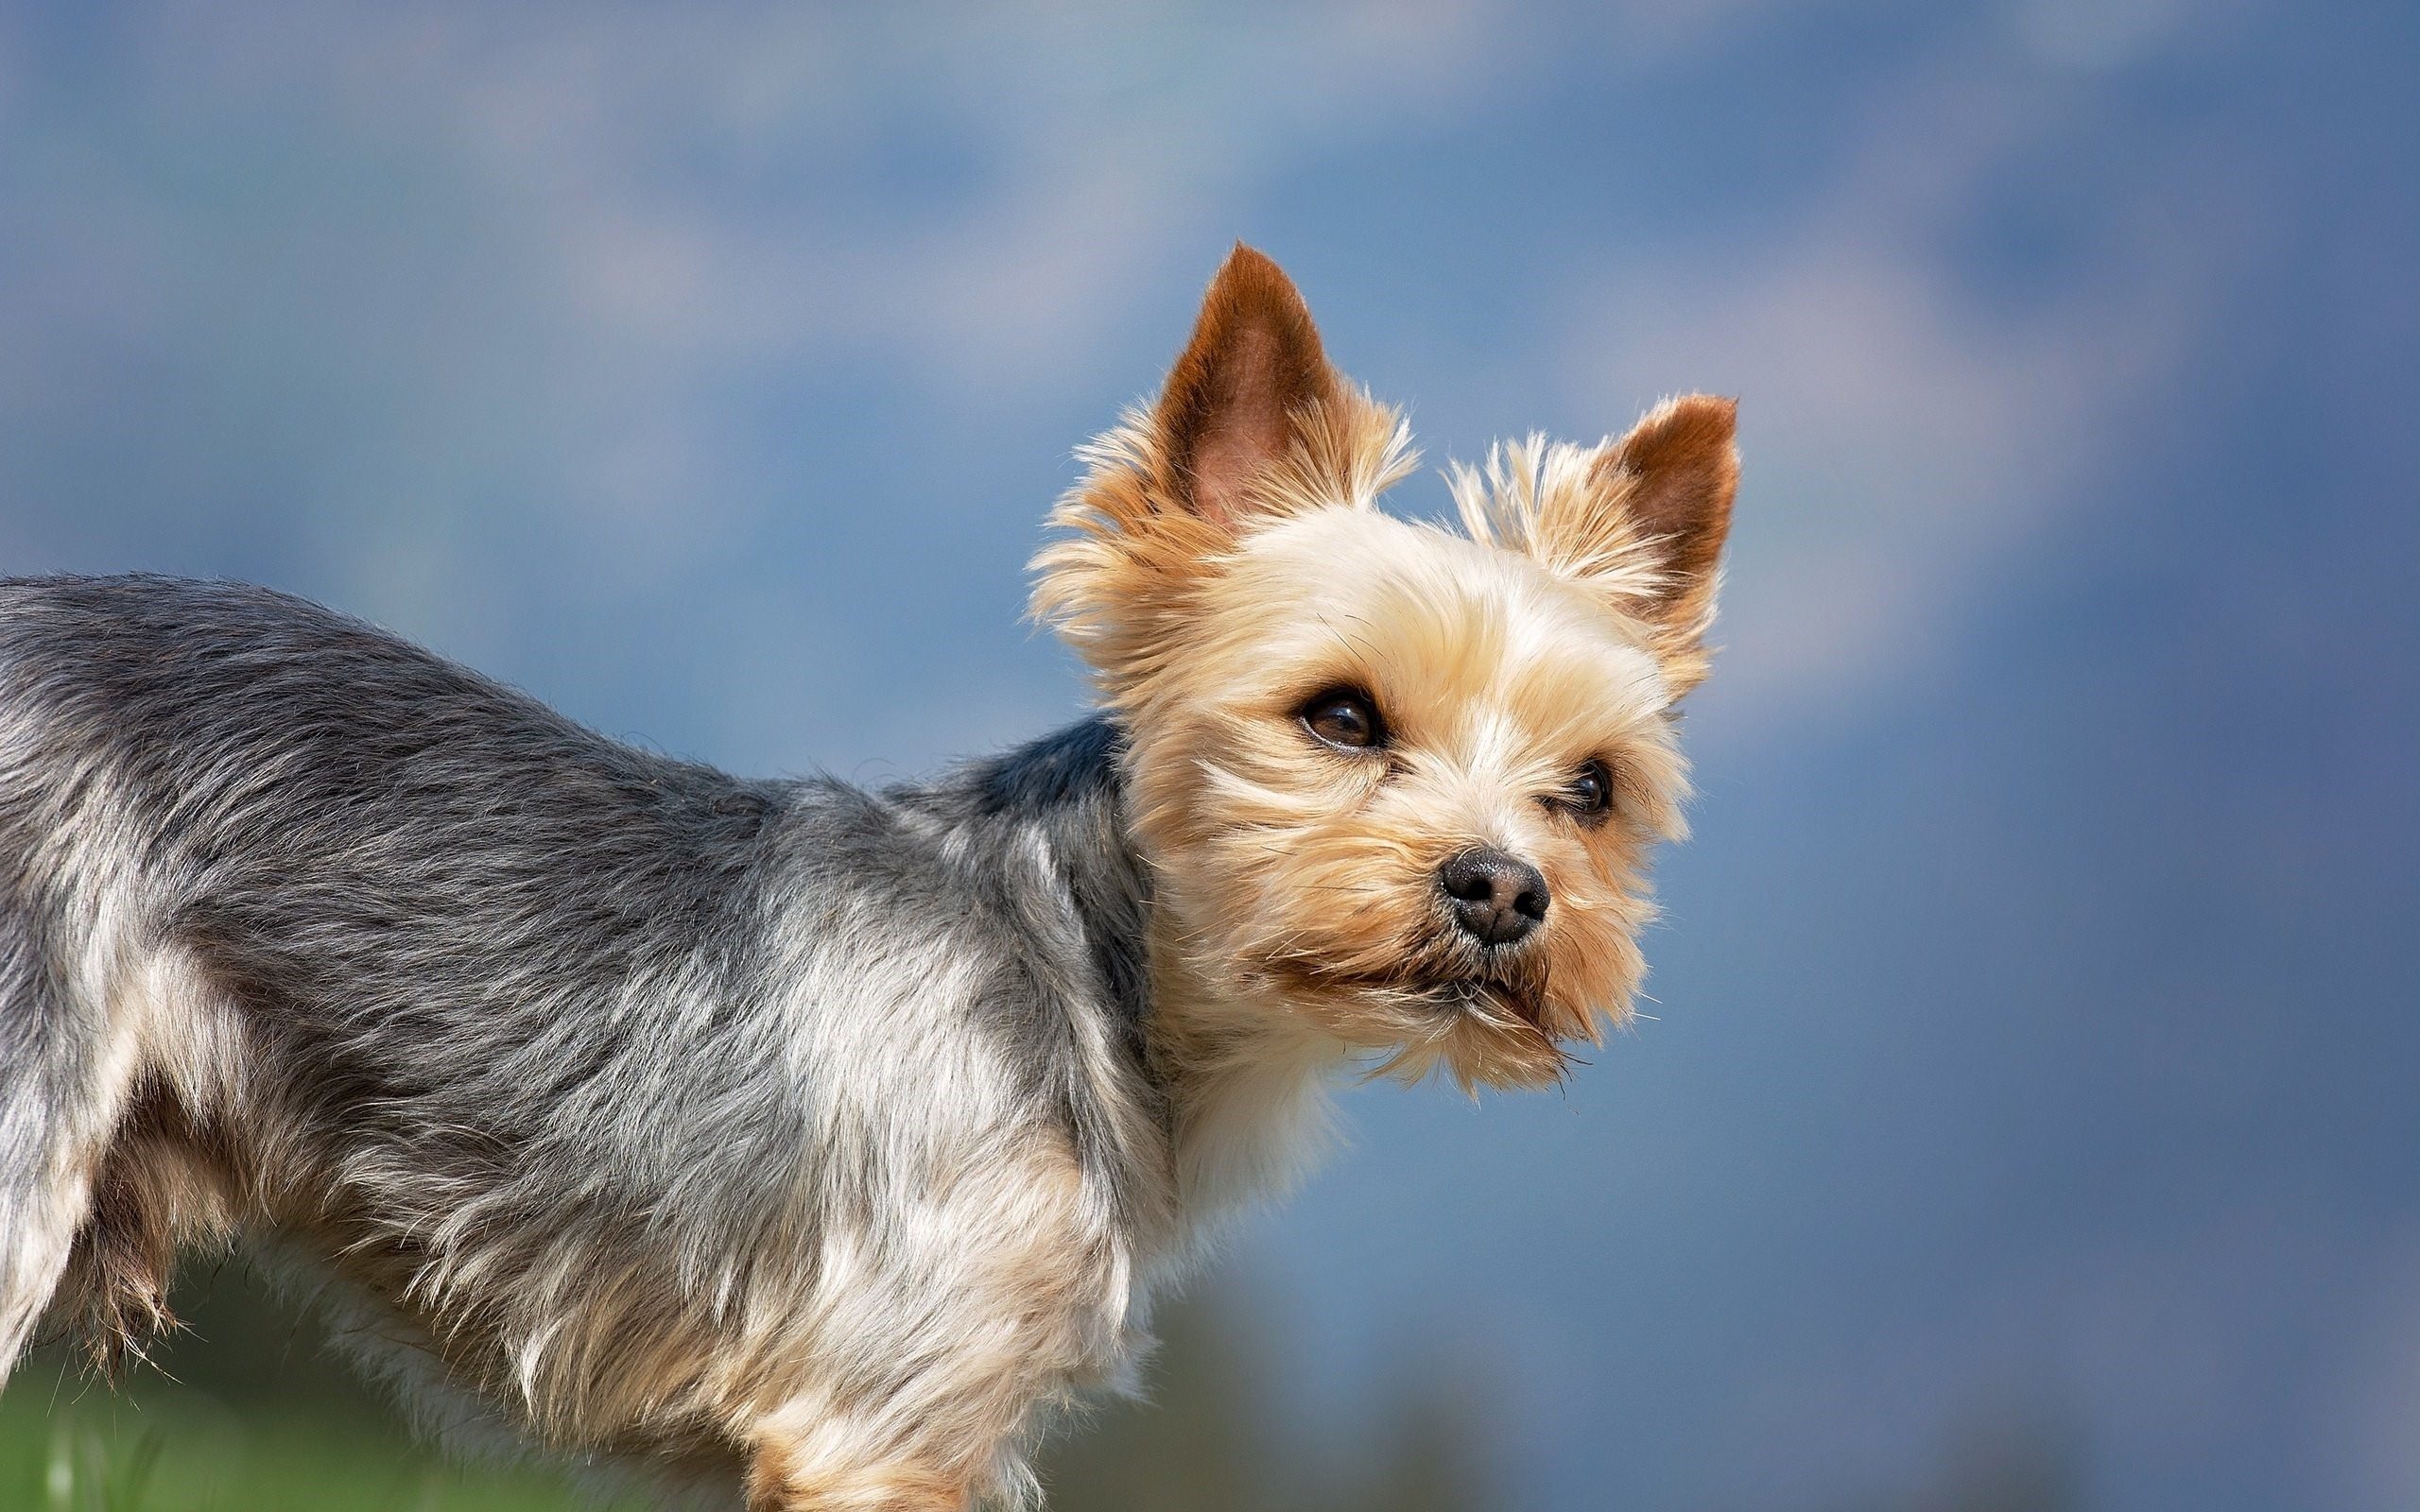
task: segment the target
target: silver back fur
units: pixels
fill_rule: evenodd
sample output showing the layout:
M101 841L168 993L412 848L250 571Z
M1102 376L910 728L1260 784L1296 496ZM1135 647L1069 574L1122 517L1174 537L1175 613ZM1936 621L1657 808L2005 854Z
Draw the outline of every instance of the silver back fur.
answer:
M1012 1393L1044 1398L1118 1372L1136 1340L1127 1298L1168 1222L1164 1113L1142 1059L1145 879L1121 827L1116 729L1098 718L930 782L870 793L833 781L750 782L606 740L510 690L355 621L262 588L138 576L0 583L0 1373L54 1301L109 1350L142 1347L179 1246L250 1230L285 1233L347 1285L353 1341L445 1417L478 1400L579 1451L715 1461L786 1411L797 1459L812 1459L817 1411L864 1457L941 1433L1003 1443L982 1478L1010 1497L1025 1489L1017 1425L953 1422L969 1371L1017 1375ZM1039 1266L1072 1320L1022 1316Z

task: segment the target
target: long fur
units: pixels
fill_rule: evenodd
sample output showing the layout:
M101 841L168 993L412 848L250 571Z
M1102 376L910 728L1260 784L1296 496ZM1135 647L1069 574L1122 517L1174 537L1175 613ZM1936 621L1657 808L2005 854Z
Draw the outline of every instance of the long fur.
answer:
M831 782L752 783L604 741L526 698L358 623L258 588L134 577L0 584L0 1360L12 1359L64 1268L110 1349L159 1313L169 1245L253 1221L302 1235L362 1294L391 1304L380 1346L429 1353L567 1445L685 1452L800 1399L802 1374L878 1436L949 1437L931 1418L969 1367L1063 1377L1111 1371L1126 1341L1132 1236L1166 1223L1154 1093L1139 1074L1140 888L1118 831L1115 730L1098 720L938 782L874 796ZM968 1366L963 1332L989 1331L989 1366Z
M1375 497L1409 467L1400 421L1331 370L1298 294L1266 258L1237 250L1158 404L1098 443L1040 567L1035 601L1097 669L1104 712L1006 756L875 793L830 781L752 782L619 745L367 625L263 589L145 576L0 581L0 1379L46 1314L72 1324L107 1368L163 1329L177 1254L235 1240L294 1258L337 1303L349 1347L445 1429L523 1433L566 1452L745 1489L765 1512L938 1512L1035 1498L1027 1452L1057 1406L1132 1374L1150 1303L1232 1212L1283 1189L1320 1148L1331 1074L1357 1056L1397 1074L1530 1087L1563 1074L1565 1046L1621 1020L1641 976L1648 850L1678 833L1685 780L1670 713L1697 679L1734 476L1727 403L1681 400L1600 449L1515 449L1459 482L1470 535L1388 519ZM1533 939L1501 948L1455 924L1442 868L1476 845L1528 858L1553 902ZM1386 711L1384 748L1333 749L1300 716L1305 698L1341 686ZM1584 812L1570 798L1582 771L1616 790Z

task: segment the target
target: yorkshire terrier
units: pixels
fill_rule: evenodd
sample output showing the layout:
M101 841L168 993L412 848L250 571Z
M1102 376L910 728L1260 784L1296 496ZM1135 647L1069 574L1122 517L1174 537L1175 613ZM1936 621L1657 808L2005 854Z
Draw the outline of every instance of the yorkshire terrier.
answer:
M587 1463L646 1466L765 1512L933 1512L1036 1501L1028 1452L1057 1408L1132 1375L1149 1309L1230 1213L1286 1189L1318 1148L1339 1067L1520 1089L1556 1082L1570 1046L1623 1021L1641 978L1648 851L1682 831L1676 704L1700 680L1737 472L1732 403L1687 396L1600 446L1509 444L1449 476L1465 534L1381 514L1377 496L1413 469L1404 424L1330 366L1302 298L1274 263L1239 246L1220 269L1160 397L1093 444L1036 564L1034 604L1096 673L1098 713L1010 754L874 793L829 780L748 781L605 740L532 700L358 622L265 589L145 576L0 583L0 1378L49 1315L111 1366L161 1330L178 1252L240 1239L340 1300L343 1339L441 1431L504 1426Z

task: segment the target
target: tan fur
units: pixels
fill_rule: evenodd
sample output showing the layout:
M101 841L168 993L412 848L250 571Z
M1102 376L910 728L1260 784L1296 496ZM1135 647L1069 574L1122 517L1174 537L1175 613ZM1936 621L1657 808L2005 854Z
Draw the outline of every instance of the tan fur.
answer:
M935 1230L936 1251L916 1274L886 1278L840 1273L813 1319L785 1402L743 1431L755 1447L751 1485L780 1487L789 1501L757 1489L769 1506L909 1512L962 1506L977 1497L1023 1503L1036 1493L1022 1465L1040 1413L1067 1403L1076 1385L1091 1383L1127 1340L1103 1334L1125 1265L1092 1208L1070 1151L1046 1139L1002 1155L998 1167L965 1173L966 1196L994 1211L957 1215ZM852 1309L892 1328L901 1308L927 1310L952 1347L926 1359L899 1360L850 1349ZM970 1341L970 1325L988 1331Z
M748 1512L959 1512L969 1504L964 1486L942 1474L910 1463L833 1474L819 1473L797 1467L785 1448L770 1447L759 1451L752 1461L747 1483Z
M222 1245L233 1230L238 1211L229 1174L204 1153L207 1145L172 1098L153 1092L131 1108L101 1168L54 1305L73 1319L93 1370L115 1378L129 1362L147 1358L152 1339L179 1325L166 1300L179 1253Z
M1552 570L1597 592L1660 657L1675 697L1703 682L1709 665L1703 639L1712 621L1738 465L1733 438L1737 404L1726 399L1693 394L1663 403L1622 438L1589 449L1538 438L1491 448L1484 473L1465 466L1453 467L1448 475L1466 529L1474 540L1530 554Z
M1334 374L1296 292L1264 257L1239 248L1218 277L1161 401L1086 450L1089 472L1053 516L1067 534L1039 555L1034 607L1082 653L1127 730L1132 818L1161 886L1154 928L1155 1053L1178 1097L1180 1181L1195 1211L1264 1194L1298 1170L1322 1124L1319 1078L1343 1056L1369 1053L1380 1072L1412 1078L1440 1068L1465 1085L1538 1086L1562 1074L1567 1045L1624 1021L1644 971L1636 937L1652 914L1643 870L1650 846L1681 833L1686 774L1670 722L1677 699L1703 679L1719 556L1737 474L1730 402L1697 396L1667 403L1625 438L1592 448L1515 443L1450 476L1469 537L1382 515L1376 498L1412 469L1407 435L1394 414ZM1526 858L1548 877L1554 902L1540 937L1509 963L1485 963L1439 919L1437 868L1458 851L1485 845ZM1324 748L1296 717L1305 699L1339 685L1374 694L1394 737L1382 758ZM1614 772L1619 799L1604 823L1584 824L1551 800L1592 757ZM1203 437L1220 437L1214 502L1193 491ZM1288 426L1267 424L1272 395L1287 398Z

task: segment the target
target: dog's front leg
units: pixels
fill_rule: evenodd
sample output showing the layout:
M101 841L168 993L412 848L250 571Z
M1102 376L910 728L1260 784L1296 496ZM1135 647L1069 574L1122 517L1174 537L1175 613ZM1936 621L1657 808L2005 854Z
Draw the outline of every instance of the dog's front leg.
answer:
M971 1512L977 1507L1025 1505L1030 1501L1031 1480L1021 1457L1039 1401L1064 1389L1065 1380L1048 1381L1029 1358L993 1357L926 1369L869 1393L817 1391L788 1403L760 1422L750 1436L747 1512Z
M1125 1248L1095 1217L1103 1205L1086 1200L1073 1158L1053 1143L1037 1141L957 1187L946 1205L833 1241L822 1268L832 1289L815 1299L800 1366L776 1406L738 1425L749 1460L749 1512L957 1512L1031 1505L1039 1496L1026 1459L1044 1415L1083 1384L1115 1372L1128 1347Z
M962 1478L913 1461L848 1466L801 1461L802 1443L769 1436L752 1453L747 1486L747 1512L967 1512L970 1492Z

